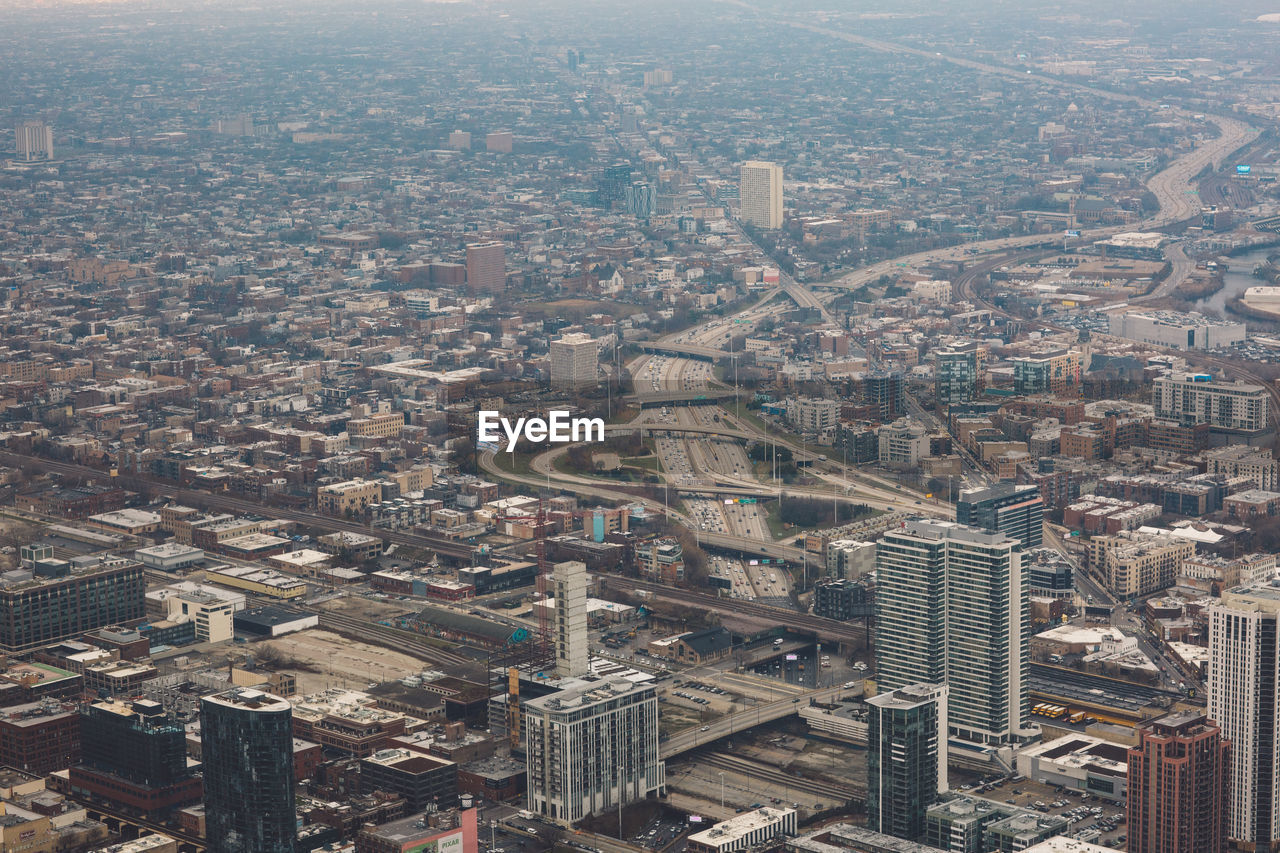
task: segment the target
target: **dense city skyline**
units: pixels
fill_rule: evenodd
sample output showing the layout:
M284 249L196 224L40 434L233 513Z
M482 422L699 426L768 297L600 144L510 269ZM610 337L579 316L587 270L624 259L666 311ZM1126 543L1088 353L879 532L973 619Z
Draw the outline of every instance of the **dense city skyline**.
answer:
M1280 594L1280 8L1261 3L851 2L242 2L235 0L0 2L0 544L0 851L139 853L935 853L1187 853L1280 850L1276 748Z

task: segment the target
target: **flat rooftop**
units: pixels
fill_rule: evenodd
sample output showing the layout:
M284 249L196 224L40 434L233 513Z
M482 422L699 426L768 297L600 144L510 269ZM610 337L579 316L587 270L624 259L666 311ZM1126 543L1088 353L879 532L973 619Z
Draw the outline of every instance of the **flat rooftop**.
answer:
M779 822L789 813L793 813L794 809L779 809L765 807L736 815L690 836L689 840L713 845L717 841L726 837L739 837Z
M1002 533L989 531L946 520L915 519L906 522L897 532L923 539L937 540L946 539L990 546L1017 545L1019 541Z
M250 688L237 688L229 691L204 697L203 702L248 710L266 712L281 712L290 710L291 704L286 700L266 692Z

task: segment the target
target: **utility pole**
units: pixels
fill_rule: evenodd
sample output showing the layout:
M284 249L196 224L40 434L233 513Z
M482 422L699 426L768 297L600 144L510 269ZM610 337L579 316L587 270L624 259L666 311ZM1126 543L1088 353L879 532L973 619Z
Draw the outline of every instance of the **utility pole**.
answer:
M730 328L730 339L731 357L733 365L734 379L735 415L735 421L739 420L740 416L740 408L737 364L737 354L733 347L733 332Z

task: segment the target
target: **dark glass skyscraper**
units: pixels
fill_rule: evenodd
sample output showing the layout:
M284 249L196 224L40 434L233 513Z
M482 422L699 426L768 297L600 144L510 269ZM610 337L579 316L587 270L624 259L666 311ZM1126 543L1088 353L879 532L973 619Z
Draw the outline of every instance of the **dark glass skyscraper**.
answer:
M202 699L201 718L207 836L211 853L294 853L296 832L292 743L291 705L283 699L257 690L241 688Z
M867 811L869 829L913 841L921 840L925 832L925 817L928 807L947 789L946 734L948 710L947 689L943 684L911 684L868 699L869 713L867 784Z

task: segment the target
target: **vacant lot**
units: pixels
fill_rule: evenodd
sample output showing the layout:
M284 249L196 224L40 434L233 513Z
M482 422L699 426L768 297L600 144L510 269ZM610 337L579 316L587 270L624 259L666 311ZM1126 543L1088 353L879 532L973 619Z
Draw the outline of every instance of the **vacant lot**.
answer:
M305 671L286 666L282 668L297 674L299 693L303 695L320 691L333 686L362 690L370 683L400 678L422 671L427 664L415 658L379 647L352 640L324 630L312 629L265 641L280 652L284 658L295 660L315 671Z

